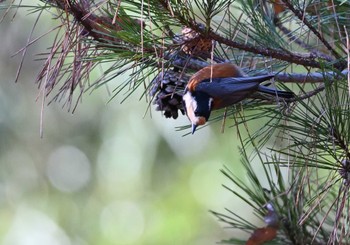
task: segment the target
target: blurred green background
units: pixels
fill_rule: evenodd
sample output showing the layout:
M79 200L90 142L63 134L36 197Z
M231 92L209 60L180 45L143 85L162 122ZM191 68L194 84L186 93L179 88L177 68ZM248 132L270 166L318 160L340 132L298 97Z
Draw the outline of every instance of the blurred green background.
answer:
M223 188L221 184L230 184L219 171L225 164L238 175L243 174L239 161L235 129L227 127L224 134L220 133L220 123L199 131L194 135L182 136L188 131L176 131L176 127L189 124L184 116L176 120L165 119L160 113L151 108L152 115L146 114L147 103L136 94L121 104L122 97L118 97L107 103L110 98L106 88L101 88L91 94L85 94L75 113L71 113L58 102L44 107L43 122L44 135L42 139L39 134L42 97L34 81L43 61L32 61L38 58L35 54L46 52L51 37L45 37L29 48L18 83L13 82L22 55L10 56L25 45L37 15L29 15L28 9L20 9L13 21L11 13L0 26L0 220L0 243L6 245L18 245L121 244L183 244L200 245L213 244L232 236L238 232L227 228L207 211L225 212L226 208L251 215L245 206ZM44 33L56 24L44 13L34 34L33 39ZM113 89L118 83L119 78L109 84L109 89Z

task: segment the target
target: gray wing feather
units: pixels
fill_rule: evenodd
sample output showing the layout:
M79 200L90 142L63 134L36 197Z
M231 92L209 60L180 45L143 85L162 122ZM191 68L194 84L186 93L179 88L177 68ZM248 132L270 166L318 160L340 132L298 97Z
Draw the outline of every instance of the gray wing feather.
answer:
M241 77L233 78L235 77L223 78L219 78L207 79L203 81L197 85L195 90L198 91L207 93L210 96L214 98L218 97L233 96L245 95L247 93L251 93L257 91L261 82L271 79L274 76L270 75L262 75L264 76L246 77Z

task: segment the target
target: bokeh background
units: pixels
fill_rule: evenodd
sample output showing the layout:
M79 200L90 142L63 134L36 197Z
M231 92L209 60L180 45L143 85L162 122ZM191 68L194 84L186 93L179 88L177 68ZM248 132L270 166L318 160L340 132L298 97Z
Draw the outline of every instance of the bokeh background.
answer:
M12 11L0 25L0 230L0 243L6 245L17 245L126 244L182 244L199 245L214 244L237 233L218 221L208 210L212 210L225 213L225 207L250 217L250 210L221 185L232 185L219 171L225 164L238 175L245 175L239 164L238 141L234 128L226 127L224 134L220 133L220 123L199 131L194 135L183 136L189 131L177 131L177 127L189 124L184 116L176 120L166 119L152 107L147 114L147 104L137 93L121 104L122 96L117 97L108 103L110 96L107 90L113 90L122 78L115 79L105 88L101 88L90 94L86 93L73 115L60 103L47 104L34 81L43 63L36 54L46 52L52 36L44 37L29 48L25 58L18 82L14 82L22 55L10 56L25 46L37 15L29 14L30 10L24 8L17 11L14 20ZM41 18L33 36L35 38L47 32L57 23L46 13ZM43 138L39 135L41 116L43 120ZM42 103L45 109L41 115ZM26 2L32 4L38 4L34 1ZM98 72L91 77L99 77Z

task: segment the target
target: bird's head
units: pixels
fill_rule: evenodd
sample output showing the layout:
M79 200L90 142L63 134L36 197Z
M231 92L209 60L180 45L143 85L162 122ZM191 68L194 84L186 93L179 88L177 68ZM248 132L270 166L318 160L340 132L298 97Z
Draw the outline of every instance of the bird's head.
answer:
M204 125L208 120L211 112L213 100L208 94L201 92L200 92L185 90L185 92L183 96L183 102L187 117L188 117L191 122L192 126L192 135L195 131L198 125Z

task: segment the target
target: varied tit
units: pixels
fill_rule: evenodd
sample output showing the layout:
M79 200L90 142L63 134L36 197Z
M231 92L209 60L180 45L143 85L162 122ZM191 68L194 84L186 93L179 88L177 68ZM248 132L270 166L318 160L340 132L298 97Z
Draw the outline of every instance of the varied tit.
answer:
M236 64L224 63L222 64L216 64L208 66L200 70L191 77L185 89L183 97L183 102L187 117L188 117L192 124L192 134L196 131L197 126L205 124L208 120L212 110L220 109L234 104L248 97L255 92L260 92L284 98L290 98L294 97L294 93L269 88L259 84L274 77L273 75L264 75L251 77L247 77Z

